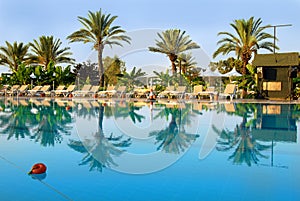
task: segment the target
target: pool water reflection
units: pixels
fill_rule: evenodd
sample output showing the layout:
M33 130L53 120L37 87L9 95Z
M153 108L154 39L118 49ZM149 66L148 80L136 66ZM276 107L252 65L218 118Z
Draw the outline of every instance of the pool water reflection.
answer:
M299 127L300 105L295 104L261 103L173 102L132 102L121 100L75 100L61 99L57 100L39 99L1 99L0 104L0 161L2 182L0 184L1 200L297 200L300 196L298 171L300 167ZM26 174L31 166L37 162L42 162L48 165L47 174L40 178L32 178Z

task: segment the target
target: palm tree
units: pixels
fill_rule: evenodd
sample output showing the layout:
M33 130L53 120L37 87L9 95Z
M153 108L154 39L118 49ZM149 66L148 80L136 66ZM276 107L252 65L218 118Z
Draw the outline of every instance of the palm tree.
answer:
M170 70L166 70L165 74L164 72L160 72L154 71L153 72L156 76L157 78L154 79L154 82L158 82L162 85L164 86L168 86L174 83L171 82L174 81L173 76L170 76L169 71Z
M179 66L181 69L180 68L180 73L185 74L191 70L195 69L197 64L197 62L196 62L194 57L192 55L190 51L189 53L185 54L187 53L181 53L178 57Z
M19 43L15 42L12 44L6 41L6 47L4 46L0 47L0 65L5 65L9 67L12 71L12 72L16 72L20 63L25 62L28 60L27 55L28 57L28 53L29 45L24 45L23 43Z
M129 91L131 91L134 87L135 86L141 86L143 83L138 79L146 75L146 73L142 71L142 69L141 68L137 69L135 66L129 73L125 72L123 76L121 77L120 82L121 85L125 85L127 86Z
M112 24L117 17L118 16L111 16L111 14L107 14L102 13L101 8L99 11L92 13L94 12L89 11L88 18L78 17L78 21L85 27L73 33L66 38L70 40L70 42L74 42L93 43L93 47L98 53L98 66L100 82L100 86L104 88L104 73L103 60L102 56L105 45L113 46L111 45L117 45L122 46L121 41L126 41L124 42L130 43L130 37L124 35L125 31L118 26L112 26Z
M172 66L172 71L173 75L176 74L177 70L176 65L175 63L177 59L179 54L187 50L199 48L201 47L191 40L189 35L185 35L185 31L182 31L178 29L170 29L163 32L161 33L163 34L157 33L161 41L157 40L156 41L156 46L158 47L149 47L149 50L153 52L157 52L165 54L168 56L171 62Z
M272 52L274 47L274 43L264 40L269 39L274 39L274 36L265 32L263 32L267 26L260 26L262 22L261 17L256 20L252 17L248 20L242 19L236 20L230 24L235 31L237 35L227 32L219 32L218 35L226 36L218 41L219 48L214 52L213 57L214 58L221 54L226 55L234 51L238 58L242 60L243 62L242 74L245 75L247 74L246 66L251 58L253 53L256 54L258 49L262 48L268 50ZM276 45L275 49L279 49Z
M30 47L31 47L34 54L30 54L30 61L35 64L42 65L46 70L48 67L48 63L53 62L54 64L65 63L73 63L75 60L69 57L72 53L68 51L71 47L66 47L61 49L62 42L58 39L54 39L53 36L42 36L38 38L40 39L38 40L34 40L33 43L29 43Z

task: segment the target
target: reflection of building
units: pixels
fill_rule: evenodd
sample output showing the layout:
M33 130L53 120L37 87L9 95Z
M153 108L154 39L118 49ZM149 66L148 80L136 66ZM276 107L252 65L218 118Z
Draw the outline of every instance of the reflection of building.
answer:
M261 94L259 94L268 97L266 98L275 99L284 99L291 98L293 90L292 79L293 78L297 77L297 73L299 65L299 53L293 52L291 53L287 53L265 54L257 54L253 61L253 65L257 67L257 73L259 90Z
M278 105L262 104L258 106L257 117L257 123L255 127L252 132L252 136L255 140L264 141L277 141L292 142L296 142L297 138L296 120L292 118L292 109L293 105L286 104L284 105Z

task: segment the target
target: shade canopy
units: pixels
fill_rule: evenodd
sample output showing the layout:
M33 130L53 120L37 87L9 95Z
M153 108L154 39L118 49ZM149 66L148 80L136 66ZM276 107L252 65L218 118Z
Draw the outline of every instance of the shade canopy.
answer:
M236 77L241 76L243 75L236 71L236 68L234 68L229 72L226 73L222 76L229 77Z
M224 75L225 74L221 74L218 70L212 71L209 69L208 69L202 73L201 76L204 77L223 77Z

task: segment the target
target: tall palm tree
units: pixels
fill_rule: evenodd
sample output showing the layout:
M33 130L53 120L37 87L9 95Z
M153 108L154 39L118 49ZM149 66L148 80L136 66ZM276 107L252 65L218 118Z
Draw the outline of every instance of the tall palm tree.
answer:
M161 33L157 33L161 41L157 40L156 41L156 46L158 47L149 47L149 50L153 52L157 52L165 54L168 56L171 62L172 66L172 71L173 75L177 73L177 68L175 63L177 59L179 54L187 50L199 48L201 47L191 40L189 35L185 35L185 31L181 31L180 29L170 29Z
M74 42L93 43L93 47L98 53L98 68L99 72L100 86L103 87L104 85L104 75L103 58L102 56L105 45L113 46L111 45L117 45L122 46L121 42L124 41L130 44L130 37L124 35L125 31L118 26L112 26L112 24L117 17L118 16L111 16L111 14L106 14L102 13L101 8L98 12L93 12L89 11L88 18L78 17L79 22L85 27L77 31L76 31L67 37L70 41L70 42Z
M15 42L12 44L6 41L6 46L1 46L0 49L0 65L5 65L9 67L12 71L12 72L16 72L20 63L25 62L29 59L27 58L28 54L29 45L24 45L23 43L19 43Z
M68 51L70 47L61 48L62 42L58 39L54 39L53 36L40 36L38 40L34 40L33 43L29 43L29 44L32 49L33 54L30 55L30 59L31 63L36 63L34 64L42 65L46 70L48 67L48 63L53 62L54 64L65 63L73 63L75 60L69 57L72 53Z
M268 27L266 26L261 26L262 21L259 17L256 21L253 17L249 17L251 18L247 20L243 19L235 20L233 21L235 22L230 24L233 29L237 32L234 34L227 32L220 32L217 34L225 37L219 40L217 44L221 46L213 53L213 58L217 57L220 54L226 55L234 51L238 58L243 61L243 65L242 74L246 75L247 71L246 70L246 66L251 58L253 53L256 54L258 49L262 48L268 50L272 52L274 47L274 43L265 40L270 39L274 39L274 36L263 31ZM279 49L276 45L275 49Z

